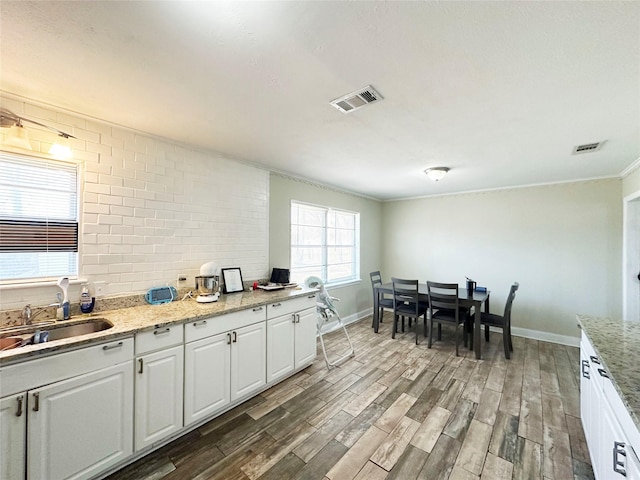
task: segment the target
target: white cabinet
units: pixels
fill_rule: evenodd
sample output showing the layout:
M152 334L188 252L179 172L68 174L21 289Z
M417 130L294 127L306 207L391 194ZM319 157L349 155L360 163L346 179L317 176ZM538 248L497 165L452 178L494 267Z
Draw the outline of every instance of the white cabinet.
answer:
M189 425L223 409L228 405L257 391L265 385L266 345L265 306L185 324L185 382L184 413L185 425Z
M185 426L208 416L223 408L230 403L230 367L231 363L229 338L228 334L220 334L185 344L185 381L184 418Z
M267 382L271 383L280 379L288 374L309 364L316 358L316 318L315 295L308 296L285 302L278 302L268 306L267 335Z
M25 474L26 450L26 391L0 399L0 479L23 479Z
M266 357L266 331L265 322L254 324L231 332L231 401L242 398L259 389L266 384L265 361Z
M593 469L596 480L627 479L640 480L640 461L637 454L637 449L640 445L640 434L616 390L609 376L591 343L583 331L581 344L581 414L583 427L589 450Z
M28 479L40 479L89 478L132 454L133 373L131 363L126 363L50 385L29 392L28 405Z
M183 425L183 377L184 355L182 325L171 327L164 327L148 332L139 333L136 337L135 419L135 447L137 451L163 439L167 436L180 430ZM159 349L155 352L145 353L147 349Z
M7 395L0 400L0 479L35 479L92 478L107 468L124 460L133 453L133 339L129 338L4 367L0 370L0 386Z

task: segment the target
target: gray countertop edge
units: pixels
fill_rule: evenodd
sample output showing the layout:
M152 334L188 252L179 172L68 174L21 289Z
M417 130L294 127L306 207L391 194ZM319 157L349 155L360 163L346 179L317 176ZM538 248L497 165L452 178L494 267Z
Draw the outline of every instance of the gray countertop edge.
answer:
M640 322L630 322L617 319L579 314L577 316L579 325L595 349L604 369L608 372L613 385L627 409L636 427L640 431L640 372L638 368L640 364Z
M105 319L113 324L112 328L103 331L65 339L17 348L0 352L0 367L92 344L100 343L135 335L136 333L160 327L186 323L191 321L209 318L266 305L273 302L284 301L307 295L316 293L317 289L296 288L265 292L261 290L222 295L218 302L202 304L191 299L158 305L144 305L73 317L68 321L55 323L60 324L82 323L95 318ZM46 331L47 326L41 328Z

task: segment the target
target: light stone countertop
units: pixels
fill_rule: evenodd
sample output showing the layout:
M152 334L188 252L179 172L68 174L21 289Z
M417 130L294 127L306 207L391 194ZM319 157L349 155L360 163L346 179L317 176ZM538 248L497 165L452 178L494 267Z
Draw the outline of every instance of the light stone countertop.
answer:
M94 344L132 335L139 332L165 326L180 324L190 321L213 317L242 310L316 293L318 289L307 289L303 287L287 289L267 292L260 290L221 295L217 302L202 304L190 299L158 305L146 305L75 316L68 321L55 322L55 326L80 323L96 318L104 319L113 324L113 327L103 331L34 345L29 345L0 352L0 367L82 346ZM42 325L41 330L51 329L52 325ZM0 330L0 336L11 336L5 333Z
M609 374L613 384L630 414L636 426L640 431L640 322L629 322L615 319L582 315L577 316L581 327L590 341L602 363L603 367Z

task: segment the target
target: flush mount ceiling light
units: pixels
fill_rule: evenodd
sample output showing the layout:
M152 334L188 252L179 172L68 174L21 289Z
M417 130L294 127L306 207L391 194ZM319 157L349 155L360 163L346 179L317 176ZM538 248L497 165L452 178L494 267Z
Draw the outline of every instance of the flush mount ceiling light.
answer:
M52 145L49 151L50 154L59 158L71 158L71 150L69 142L69 138L77 138L69 134L58 129L24 117L21 117L6 109L2 108L0 111L0 127L10 127L3 144L29 150L33 149L29 141L27 129L24 127L23 122L30 123L54 132L58 134L57 140Z
M437 182L438 181L442 179L447 173L450 169L447 167L432 167L434 168L429 168L425 170L426 175L432 180Z

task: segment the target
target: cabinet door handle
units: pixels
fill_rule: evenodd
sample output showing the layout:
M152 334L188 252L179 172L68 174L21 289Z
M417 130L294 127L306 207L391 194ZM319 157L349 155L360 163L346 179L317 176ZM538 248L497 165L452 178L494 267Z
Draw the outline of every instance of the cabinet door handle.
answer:
M35 412L39 411L39 394L40 393L36 392L33 394L34 400L34 404L33 411Z
M163 330L154 330L154 335L160 335L165 334L170 332L170 328L167 328Z
M601 364L601 363L598 358L599 357L594 356L590 356L591 363L592 362L597 364Z
M296 321L296 314L292 314L292 323L294 323L295 325Z
M598 368L597 370L600 375L601 376L605 378L610 378L608 374L604 369Z
M306 298L310 299L314 299L316 298L315 293L314 295L310 295Z
M614 472L618 473L625 477L626 477L625 461L619 461L618 456L626 457L627 455L625 449L625 443L619 442L614 442L613 453L613 468Z
M227 344L230 345L231 343L231 333L227 333Z
M237 341L237 332L235 331L233 331L233 343L236 343Z
M118 348L123 347L123 342L121 341L116 344L112 345L105 345L101 348L105 351L114 349Z
M138 360L139 362L139 369L138 373L142 374L143 372L143 360L142 358Z
M253 308L253 311L256 312L260 311L264 308L261 306L259 307Z
M206 325L207 323L207 321L205 320L201 320L203 321L195 322L194 321L193 326L196 327L202 325Z
M275 303L277 304L272 304L272 307L280 307L281 305L281 303Z
M16 416L19 417L22 415L23 409L23 399L24 401L23 395L21 395L17 397L17 407Z
M300 318L299 314L295 314L296 319L296 323L300 323Z
M582 376L585 378L590 379L590 374L589 369L590 365L588 360L582 360Z

